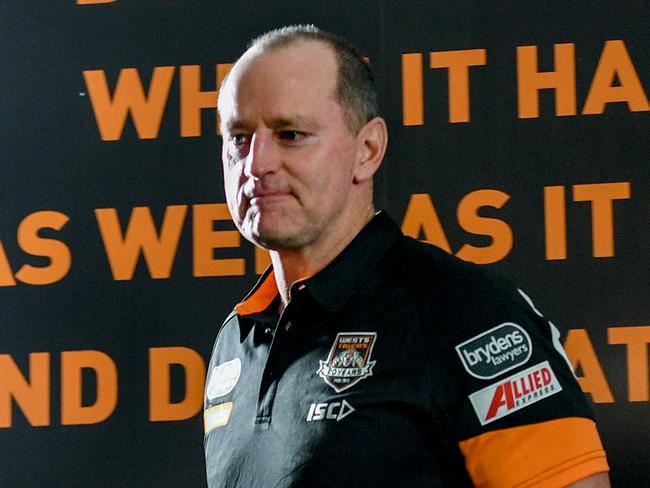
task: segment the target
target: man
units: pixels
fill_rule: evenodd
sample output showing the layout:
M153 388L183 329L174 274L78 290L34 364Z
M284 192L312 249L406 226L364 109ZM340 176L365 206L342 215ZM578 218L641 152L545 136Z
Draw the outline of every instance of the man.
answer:
M563 354L552 325L543 319L528 297L504 280L429 246L403 236L393 220L373 208L373 177L383 158L387 142L386 122L378 116L376 89L368 65L343 41L308 25L275 30L255 40L234 66L221 88L219 103L223 141L223 166L226 195L232 218L244 237L270 250L272 266L226 320L217 337L208 372L204 410L207 474L210 487L359 486L377 487L464 486L608 486L606 458L588 408Z

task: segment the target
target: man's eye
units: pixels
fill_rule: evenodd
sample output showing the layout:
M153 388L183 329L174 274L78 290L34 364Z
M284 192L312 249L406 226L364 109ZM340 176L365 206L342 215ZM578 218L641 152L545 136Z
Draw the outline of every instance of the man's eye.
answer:
M240 146L246 143L247 141L247 135L245 134L232 134L230 137L231 142L236 146Z
M298 141L306 136L303 132L287 130L285 131L281 131L279 134L279 138L284 141L293 142Z

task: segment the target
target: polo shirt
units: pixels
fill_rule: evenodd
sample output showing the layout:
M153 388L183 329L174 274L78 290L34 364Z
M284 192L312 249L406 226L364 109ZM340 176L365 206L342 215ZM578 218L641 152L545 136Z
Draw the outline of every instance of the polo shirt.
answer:
M280 315L279 298L272 269L267 270L244 300L237 305L218 333L208 370L204 402L205 452L209 487L294 487L299 486L368 487L458 487L474 485L492 487L562 486L609 468L589 407L559 343L559 333L537 310L529 297L511 283L481 267L461 261L439 249L405 236L385 212L379 212L332 263L315 275L291 285L289 302Z

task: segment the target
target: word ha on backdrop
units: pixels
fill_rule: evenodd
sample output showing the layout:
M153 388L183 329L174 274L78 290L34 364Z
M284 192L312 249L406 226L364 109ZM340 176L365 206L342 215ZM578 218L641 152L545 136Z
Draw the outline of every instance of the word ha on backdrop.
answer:
M113 91L109 88L108 75L104 69L83 70L83 76L100 137L104 142L121 140L127 119L130 114L138 139L154 139L158 136L177 71L180 85L178 102L180 117L179 124L181 137L197 137L202 135L201 112L205 109L217 109L218 88L231 67L232 63L219 63L213 67L215 74L214 89L203 91L201 87L201 66L193 65L154 67L146 90L138 68L128 67L120 69ZM587 95L579 111L576 81L576 46L572 42L553 45L554 70L540 71L538 67L538 46L516 46L516 66L518 119L540 118L539 103L540 91L549 90L555 93L555 116L602 115L609 103L625 103L630 112L650 111L650 104L634 63L623 40L608 40L604 44L598 63L589 86ZM429 52L429 68L447 70L448 92L448 119L450 123L466 123L471 121L471 104L472 92L480 91L482 87L471 84L471 70L489 69L487 49ZM402 82L402 123L406 126L424 125L425 101L430 102L434 96L440 96L440 91L425 93L424 53L402 53L401 58Z

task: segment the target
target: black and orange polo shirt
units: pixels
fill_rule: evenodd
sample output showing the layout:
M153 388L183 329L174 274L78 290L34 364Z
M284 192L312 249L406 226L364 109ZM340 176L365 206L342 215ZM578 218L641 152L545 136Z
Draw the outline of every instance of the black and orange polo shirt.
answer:
M477 266L459 260L434 247L403 236L398 226L384 213L379 213L332 263L316 275L292 285L291 300L281 315L273 272L269 269L225 322L218 335L208 370L204 407L207 476L210 487L278 487L301 486L364 487L457 487L477 485L488 487L562 486L609 468L590 410L562 352L555 328L543 318L526 295L505 280Z

